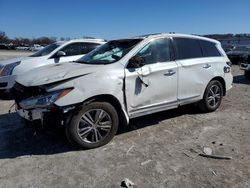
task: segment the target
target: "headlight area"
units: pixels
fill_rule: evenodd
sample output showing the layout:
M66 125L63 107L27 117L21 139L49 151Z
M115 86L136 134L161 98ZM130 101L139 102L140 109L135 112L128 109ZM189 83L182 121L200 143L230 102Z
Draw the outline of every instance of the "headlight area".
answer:
M32 97L22 100L21 101L16 103L16 112L23 118L29 121L39 121L43 126L46 125L53 125L57 124L60 125L64 125L66 121L68 121L66 114L70 113L75 107L73 106L59 107L54 104L57 100L63 97L73 90L73 88L69 88L71 89L66 89L53 92L42 95L36 97Z
M66 89L53 92L49 93L45 95L34 97L28 98L23 100L19 102L19 106L24 110L29 110L39 108L49 108L53 106L54 102L55 102L59 99L63 97L73 90L73 88L68 88L70 89Z
M0 77L5 76L12 75L12 73L15 67L19 65L21 62L22 61L18 61L18 62L13 63L2 66L0 66Z

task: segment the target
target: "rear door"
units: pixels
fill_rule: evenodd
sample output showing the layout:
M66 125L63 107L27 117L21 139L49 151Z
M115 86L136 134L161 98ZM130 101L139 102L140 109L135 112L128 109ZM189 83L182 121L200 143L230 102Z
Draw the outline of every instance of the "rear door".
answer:
M199 99L203 97L203 93L208 83L217 73L218 76L218 70L220 70L218 62L220 61L220 58L216 59L216 57L220 57L221 55L216 48L214 43L207 41L191 38L181 38L177 37L173 39L177 50L177 63L179 67L178 90L178 100L182 103L186 101L195 100ZM215 47L214 52L211 46Z

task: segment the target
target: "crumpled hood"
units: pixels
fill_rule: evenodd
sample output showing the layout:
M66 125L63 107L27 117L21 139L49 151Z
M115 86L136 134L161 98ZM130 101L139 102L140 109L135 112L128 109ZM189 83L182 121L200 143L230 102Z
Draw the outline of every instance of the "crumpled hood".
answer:
M17 62L29 59L32 59L32 57L20 57L16 58L13 58L5 60L0 61L0 65L5 65Z
M34 69L23 74L17 76L16 81L17 82L27 87L32 86L36 86L48 84L56 82L65 80L67 79L85 75L90 74L97 71L97 70L101 70L103 65L94 65L82 64L78 63L66 62L67 63L54 64L41 67Z

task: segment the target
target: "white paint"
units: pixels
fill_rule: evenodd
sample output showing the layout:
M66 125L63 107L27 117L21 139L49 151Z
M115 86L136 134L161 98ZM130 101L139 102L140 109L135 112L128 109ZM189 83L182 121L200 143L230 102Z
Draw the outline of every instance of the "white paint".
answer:
M17 77L16 81L25 86L37 86L64 80L69 79L59 84L53 84L45 89L49 92L72 87L75 88L68 94L55 102L56 105L62 107L81 103L92 97L100 95L108 95L112 96L118 100L127 119L152 113L178 107L180 105L199 101L203 96L205 88L212 78L219 76L225 80L227 90L232 87L232 73L224 73L224 67L227 66L226 62L229 61L225 53L222 49L219 42L206 38L194 36L177 34L162 34L160 35L153 35L145 38L120 60L115 63L104 65L93 65L73 63L63 63L59 66L54 64L35 69ZM129 59L132 57L147 44L151 41L160 38L170 38L175 36L201 39L214 42L223 55L222 57L200 58L185 60L168 62L164 62L147 65L132 71L126 68ZM144 83L148 85L148 88L137 78L140 76ZM164 75L170 71L174 73L169 75ZM203 68L209 64L210 68Z
M1 90L8 90L12 88L14 86L17 75L24 74L29 71L36 71L33 69L47 65L52 65L56 63L63 63L73 61L75 61L82 57L85 54L81 54L72 56L63 56L59 58L52 58L57 52L61 50L65 47L71 44L76 43L93 43L100 44L100 45L105 43L104 40L100 39L74 39L76 40L72 40L65 42L55 42L60 46L47 55L42 56L38 57L25 57L17 58L1 61L0 62L0 67L6 65L16 62L21 61L19 65L15 67L11 75L0 77L0 83L8 82L7 83L9 84L5 87L0 87Z

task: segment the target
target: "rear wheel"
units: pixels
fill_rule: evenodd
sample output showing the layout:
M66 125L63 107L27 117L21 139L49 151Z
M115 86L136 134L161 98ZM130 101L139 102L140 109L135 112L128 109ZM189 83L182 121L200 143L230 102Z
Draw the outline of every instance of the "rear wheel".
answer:
M118 115L115 109L111 104L104 102L94 102L85 106L73 116L70 123L66 127L66 134L69 140L74 143L83 148L89 149L98 147L107 144L113 138L116 133L118 129L119 120Z
M216 110L220 105L222 100L223 92L222 85L219 81L215 80L212 80L208 85L205 91L203 98L200 102L199 105L200 109L204 112L212 112Z

